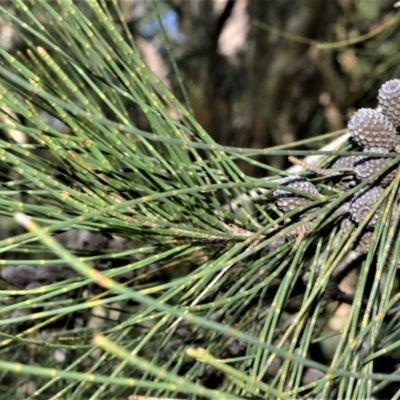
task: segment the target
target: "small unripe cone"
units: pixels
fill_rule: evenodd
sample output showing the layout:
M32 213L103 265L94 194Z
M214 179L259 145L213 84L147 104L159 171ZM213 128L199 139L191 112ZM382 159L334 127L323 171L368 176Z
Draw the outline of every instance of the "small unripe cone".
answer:
M349 213L352 220L358 224L361 224L365 219L367 215L371 210L380 198L384 192L383 188L379 186L374 187L361 190L353 199L350 205ZM378 217L379 209L368 222L367 227L372 227L376 224Z
M388 117L376 110L373 109L361 108L353 115L348 124L349 131L352 138L357 144L363 148L383 148L389 150L389 151L394 149L398 143L396 133L396 129L392 122L388 118Z
M388 158L381 158L362 156L357 156L354 163L354 174L358 180L363 180L369 177L373 174L381 169L392 160ZM397 171L392 169L379 178L379 186L386 187L393 181L396 176ZM373 148L369 149L364 149L364 152L379 153L385 154L390 152L388 150L380 148Z
M273 194L277 207L282 211L286 213L294 210L310 202L310 199L288 191L278 189L273 192ZM320 195L317 189L314 185L303 178L296 176L284 178L277 182L281 185L287 186L297 190L311 194L316 196Z
M400 79L394 79L388 81L382 85L379 91L378 96L379 104L382 109L382 113L386 115L396 127L400 127Z

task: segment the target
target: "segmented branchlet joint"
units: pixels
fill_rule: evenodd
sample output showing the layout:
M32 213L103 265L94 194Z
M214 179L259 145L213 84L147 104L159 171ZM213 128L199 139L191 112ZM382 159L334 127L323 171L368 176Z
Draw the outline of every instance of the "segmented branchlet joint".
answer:
M375 186L375 187L363 189L355 195L350 204L349 213L351 218L355 223L359 225L365 220L368 213L369 213L379 200L384 192L383 188L379 186ZM368 228L374 227L378 219L380 208L378 209L369 221L367 225Z
M399 143L396 133L396 129L394 125L387 116L377 110L365 108L362 108L353 115L348 124L348 128L351 136L355 143L356 143L363 148L382 148L392 152Z
M277 206L282 212L286 213L294 210L305 205L311 201L309 198L300 195L289 191L278 189L273 192L274 199ZM290 177L284 178L277 182L278 184L292 188L315 196L319 196L319 193L316 187L310 182L305 179L298 176L294 176Z
M391 162L391 158L380 158L364 156L356 156L354 164L354 174L356 178L360 181L369 178L373 174L377 172ZM395 179L397 172L396 170L392 168L381 176L377 182L378 182L380 186L385 187L389 186L391 182ZM379 148L371 148L369 149L364 149L364 152L375 153L379 153L386 154L390 152L387 149Z
M378 100L382 110L382 113L387 116L397 129L400 127L400 79L394 79L389 81L388 81L382 85L378 93Z

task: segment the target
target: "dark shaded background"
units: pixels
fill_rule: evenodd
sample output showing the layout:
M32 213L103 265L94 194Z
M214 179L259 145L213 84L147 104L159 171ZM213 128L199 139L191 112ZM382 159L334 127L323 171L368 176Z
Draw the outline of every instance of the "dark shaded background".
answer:
M197 119L218 143L231 146L262 148L288 143L345 128L349 115L359 107L377 107L376 94L380 85L385 81L399 76L399 21L393 0L341 0L335 1L313 0L172 0L156 3L169 39L172 52L181 72ZM156 15L150 1L125 2L125 9L144 57L152 68L174 91L183 102L183 96L169 62L167 47L157 24ZM259 176L265 173L252 165L241 164L246 173ZM275 157L266 161L280 168L287 166L286 159ZM332 43L331 48L318 48L317 43Z

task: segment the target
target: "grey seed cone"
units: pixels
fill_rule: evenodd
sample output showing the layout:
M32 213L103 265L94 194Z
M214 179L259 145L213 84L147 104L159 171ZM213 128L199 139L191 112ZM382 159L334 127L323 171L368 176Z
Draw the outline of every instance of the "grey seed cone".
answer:
M355 223L360 224L364 221L367 215L371 210L382 195L384 191L383 187L377 186L361 190L353 199L350 205L349 213L352 219ZM377 211L374 216L370 220L367 225L367 227L372 227L376 224L379 214Z
M372 109L362 108L353 115L348 124L349 131L352 138L357 144L363 148L383 148L389 150L393 150L397 144L396 128L386 115L383 114L376 110Z
M390 163L391 159L387 158L381 158L362 156L356 156L354 164L354 174L357 179L361 181L369 177L373 174L377 172L389 163ZM396 176L397 172L396 170L390 170L380 177L379 181L379 185L383 187L387 187L393 181ZM369 152L386 154L390 152L386 149L380 148L372 148L368 149L364 149L364 152Z
M379 104L382 109L382 113L386 115L396 127L400 127L400 79L394 79L388 81L382 85L378 93L378 98Z
M279 209L284 212L289 212L310 202L310 199L303 197L291 192L283 190L275 190L273 194L276 204ZM286 186L317 196L320 194L317 189L314 185L303 178L296 176L285 178L278 181L279 184Z
M353 250L359 253L365 254L368 253L368 252L373 234L374 230L370 228L366 228L357 238L353 244ZM341 231L342 231L344 235L350 227L352 223L350 219L349 218L345 218L342 222L341 227Z
M334 186L342 190L347 190L355 186L356 182L353 173L349 172L336 172L333 176L333 181ZM344 156L338 158L331 166L332 169L349 168L353 168L354 163L356 156Z
M340 168L351 168L353 167L356 156L341 156L343 157L338 157L331 166L331 168L339 169Z

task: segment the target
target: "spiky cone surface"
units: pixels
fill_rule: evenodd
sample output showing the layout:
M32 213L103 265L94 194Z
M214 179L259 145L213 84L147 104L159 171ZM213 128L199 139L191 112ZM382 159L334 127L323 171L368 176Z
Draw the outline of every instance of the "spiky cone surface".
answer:
M365 254L368 253L374 230L372 229L374 228L365 228L363 232L359 235L353 244L353 250L359 253ZM348 218L344 218L341 225L341 230L344 235L349 229L352 223L352 221Z
M363 108L360 109L353 115L348 124L349 131L352 138L357 144L363 148L383 148L390 151L394 149L398 143L398 138L396 134L396 129L394 125L387 116L374 109Z
M375 186L375 187L364 189L357 193L352 200L350 205L349 212L351 218L355 223L360 224L364 221L367 215L371 210L380 198L384 192L383 188L379 186ZM379 208L368 223L366 227L372 227L376 224L379 214Z
M377 172L389 163L390 163L391 159L387 158L380 158L364 156L356 156L354 164L354 174L359 181L369 178L373 174ZM393 181L397 174L397 170L395 168L388 171L378 179L379 186L386 187ZM364 152L379 153L386 154L390 152L386 149L380 148L373 148L369 149L364 149Z
M385 114L396 127L400 127L400 79L394 79L388 81L381 86L378 93L378 98L379 104L382 109L382 113Z
M348 214L350 207L351 202L350 201L346 201L346 202L342 204L336 209L335 213L339 215L343 215Z
M273 192L274 199L277 206L281 211L286 213L294 210L297 208L301 207L310 202L310 199L288 191L278 189ZM278 181L278 184L290 187L297 190L311 194L316 196L320 195L317 189L312 183L298 176L294 176L292 177L284 178Z
M353 172L333 172L333 181L334 186L344 191L349 189L355 186L356 182ZM332 169L353 168L356 156L344 156L338 158L331 166Z

